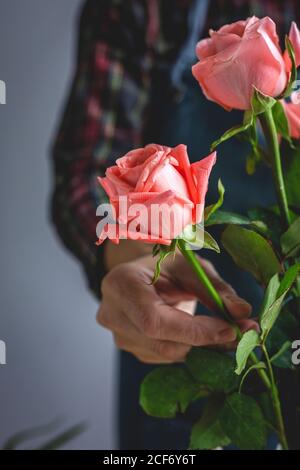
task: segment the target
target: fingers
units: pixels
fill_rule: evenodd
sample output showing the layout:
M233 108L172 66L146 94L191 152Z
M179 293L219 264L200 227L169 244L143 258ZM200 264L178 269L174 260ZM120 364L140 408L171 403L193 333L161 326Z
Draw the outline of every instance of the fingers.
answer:
M258 323L253 319L241 319L243 320L239 320L237 323L239 327L241 332L244 333L250 330L254 330L258 332L260 331L260 328Z
M163 295L160 295L160 284L154 286L150 284L153 271L131 263L127 263L117 267L109 273L102 285L103 301L98 316L98 322L113 332L117 346L122 349L130 352L144 362L155 363L178 362L184 360L191 347L196 346L212 347L228 345L233 348L236 340L236 331L223 319L204 316L193 316L193 303L190 299L194 297L189 294L184 298L184 302L167 302L165 298L172 297L174 282L166 274L161 277L163 284ZM210 278L220 293L227 308L235 317L244 331L258 327L254 321L246 318L250 310L249 305L239 298L232 288L222 280L211 265L204 261L202 266L209 271ZM189 277L183 269L178 275L184 275L184 279L195 291L199 283L195 276ZM177 283L177 293L185 290ZM173 297L177 301L181 297Z
M214 267L212 263L207 260L201 259L201 264L208 275L214 286L220 295L228 311L232 316L236 320L249 317L251 314L252 308L250 304L245 300L239 296L229 283L223 280ZM209 301L210 306L212 301ZM213 308L215 311L215 304Z
M235 340L236 334L233 328L225 321L221 319L202 316L193 316L183 311L165 304L154 299L149 302L149 298L147 304L143 304L139 303L136 307L131 309L126 312L129 318L142 334L153 339L172 341L191 346L203 346L217 344L221 344Z
M206 289L201 283L195 274L192 268L182 256L178 255L172 264L170 260L164 264L169 275L173 280L174 284L181 287L181 290L186 292L195 297L205 306L212 311L216 311L216 307L215 303L211 298ZM198 257L203 268L221 297L227 309L234 319L248 318L251 313L251 308L250 304L240 297L230 285L222 279L210 261ZM163 291L163 285L158 287Z
M115 333L114 336L117 347L125 351L130 352L143 362L152 363L166 363L183 362L191 348L191 347L174 342L154 340L144 337L139 334L135 336L129 337Z
M223 301L226 308L231 315L233 319L238 320L244 318L248 318L251 314L252 308L250 304L245 300L240 297L231 286L218 276L218 277L212 279L213 284L219 293Z
M183 362L191 347L189 346L171 341L163 341L150 338L141 333L129 320L125 315L115 310L108 311L107 308L102 306L97 315L97 319L98 323L112 331L118 348L133 354L141 361L149 363L162 363Z
M242 334L243 334L250 330L254 330L258 332L259 332L260 328L258 323L254 320L250 319L243 319L238 321L237 320L237 324ZM235 341L221 345L214 346L214 349L219 349L225 351L235 351L239 342L237 338Z

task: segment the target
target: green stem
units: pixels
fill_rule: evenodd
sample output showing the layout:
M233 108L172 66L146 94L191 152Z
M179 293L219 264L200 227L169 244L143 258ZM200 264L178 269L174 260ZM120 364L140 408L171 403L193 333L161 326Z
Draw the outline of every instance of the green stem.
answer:
M211 298L213 299L219 311L225 320L229 322L234 328L237 334L237 338L241 339L242 335L241 331L232 318L226 308L219 294L213 285L202 266L199 259L195 254L193 250L186 248L186 242L183 240L178 240L178 245L180 250L192 267L197 276L206 289ZM268 376L263 369L257 369L257 372L262 380L267 389L271 390L271 384ZM255 353L253 351L250 356L250 361L252 365L256 364L260 362Z
M187 260L191 265L197 276L201 282L205 287L210 296L214 301L218 308L222 313L226 315L226 320L228 320L225 307L223 302L219 294L216 290L200 263L199 258L195 255L193 250L186 248L186 244L184 240L180 240L178 242L180 250Z
M234 322L227 310L219 294L208 277L200 262L199 258L195 255L194 251L186 248L186 244L184 240L179 240L178 243L180 250L187 260L191 265L201 282L205 287L210 296L214 301L222 315L236 330L238 339L241 339L242 334L238 326ZM276 416L277 430L282 447L284 450L288 450L288 446L282 412L279 394L275 379L272 365L267 351L264 344L262 348L265 355L269 373L269 375L262 369L256 369L262 381L271 394L275 416ZM253 351L250 356L250 361L253 365L260 362L255 353Z
M283 450L288 450L288 444L286 436L285 427L282 412L279 394L278 388L276 384L272 364L267 350L265 346L266 345L262 345L262 349L264 353L266 360L269 372L271 383L271 390L270 390L273 403L273 406L275 414L277 426L277 429L279 437Z
M282 219L285 229L289 227L291 222L284 180L283 175L281 160L280 150L277 131L274 119L273 117L272 108L268 108L266 111L259 116L269 149L270 157L271 161L270 162L272 170L274 180L278 203Z

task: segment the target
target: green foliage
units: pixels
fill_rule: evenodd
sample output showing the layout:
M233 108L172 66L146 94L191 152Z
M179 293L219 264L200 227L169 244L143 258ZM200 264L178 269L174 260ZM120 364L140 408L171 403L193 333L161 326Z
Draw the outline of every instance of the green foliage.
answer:
M140 404L145 412L151 416L163 418L171 418L175 416L178 411L184 412L191 401L197 397L199 392L200 388L187 371L180 367L168 366L164 366L155 369L148 374L144 379L141 385L140 394Z
M251 330L244 333L239 343L236 352L236 360L237 366L235 372L239 375L242 373L246 366L249 356L259 343L259 335L256 330Z
M145 379L141 388L140 402L145 411L153 416L172 418L179 412L184 412L190 403L202 396L208 397L202 414L191 430L190 449L212 449L232 443L240 449L260 450L266 447L268 428L277 429L283 448L287 448L284 431L279 424L282 420L279 401L277 368L293 368L291 361L291 346L295 333L300 330L296 318L300 319L300 259L300 148L292 141L287 117L280 99L290 95L296 77L295 54L290 40L286 37L286 48L292 63L292 71L287 88L279 98L268 97L254 87L251 109L245 112L243 123L227 131L211 145L212 150L232 137L238 137L252 145L246 167L248 174L253 174L258 164L263 160L275 171L278 204L270 208L262 207L250 210L247 217L220 209L223 204L225 191L220 179L218 185L219 196L216 203L206 208L204 213L205 227L227 224L222 236L223 245L238 267L250 273L266 289L259 314L260 333L253 330L244 333L237 346L235 358L229 354L202 348L193 348L187 356L186 367L162 367L151 372ZM218 243L201 225L186 227L182 234L183 244L220 251ZM282 137L280 147L288 150L280 157L285 166L284 177L288 203L284 213L289 212L292 223L287 231L283 232L282 208L285 204L285 196L281 178L277 134ZM176 241L172 247L156 247L154 251L159 257L154 278L154 282L159 276L161 262L178 247ZM266 392L262 393L257 383L246 379L253 370L260 376ZM257 123L260 119L268 148L260 146ZM259 347L264 356L255 355ZM211 292L213 297L218 298L212 287ZM221 309L227 319L229 314ZM207 282L201 273L200 279Z
M265 95L256 88L254 86L254 91L252 101L252 110L254 115L256 116L263 113L267 110L272 108L276 103L276 101L273 97Z
M292 345L291 341L287 341L282 344L280 348L271 358L271 363L278 366L279 367L287 368L292 367L291 360L291 355L289 352L289 356L287 359L285 354L286 352L291 350L291 345ZM284 358L284 363L283 361Z
M203 248L212 250L218 253L220 253L220 248L217 242L212 236L211 234L210 234L206 231L204 231L204 241Z
M260 450L265 448L266 444L267 432L265 420L261 409L256 401L252 397L242 394L235 393L226 397L225 405L220 416L221 426L225 433L234 445L235 444L240 450Z
M286 50L288 51L288 54L292 64L291 74L290 77L289 82L283 96L285 97L289 97L293 90L294 82L296 81L297 77L297 70L295 58L295 52L291 41L288 36L286 36L285 41Z
M220 253L220 249L218 244L211 234L204 230L203 226L199 224L186 226L179 238L183 240L189 245L194 248L199 249L209 249Z
M186 364L189 370L196 381L206 386L211 391L220 392L222 391L226 393L236 388L238 383L238 378L234 372L235 368L235 362L233 358L221 353L201 348L193 348L187 357Z
M289 267L289 268L285 273L280 283L280 287L277 293L278 298L280 296L291 288L295 282L298 275L299 275L300 269L300 263L297 263L293 265Z
M276 298L272 304L265 310L262 313L261 319L260 322L262 333L261 337L264 342L266 338L278 317L280 313L283 301L285 296L287 292L284 292L280 297Z
M288 368L292 369L294 367L291 360L291 350L289 346L297 333L297 322L294 316L288 311L289 305L283 308L275 324L272 328L268 335L266 342L267 349L269 352L273 366L281 368Z
M290 135L289 125L288 122L283 105L280 101L276 101L276 104L273 106L272 111L274 120L278 134L282 136L285 140L287 140L292 147L294 147Z
M265 419L268 424L274 428L276 428L276 421L272 404L272 401L270 396L266 391L261 393L256 397L256 399L263 413Z
M251 151L247 156L246 163L246 171L249 176L252 176L255 172L258 164L261 160L260 154L257 146L255 147L253 147Z
M204 230L203 226L199 224L194 224L196 225L189 225L185 227L180 237L181 238L187 243L195 247L198 247L199 249L203 248L204 242Z
M177 244L177 240L173 240L170 246L160 245L158 244L154 245L152 253L154 257L158 255L158 259L156 265L156 266L152 280L152 284L155 284L159 278L161 271L161 265L166 258L170 255L172 254L174 255L176 250Z
M300 148L299 145L296 149L292 150L285 148L284 157L285 168L284 175L286 191L288 199L290 206L300 209L300 193L299 189L300 175Z
M299 254L300 250L300 218L299 216L292 224L286 232L282 235L281 240L281 245L283 254L288 258L289 257L293 257Z
M251 146L251 151L248 155L246 161L246 170L248 175L253 175L255 172L258 165L262 159L262 154L261 149L258 142L257 123L257 117L253 115L253 122L251 126L244 132L243 136L243 140L249 142Z
M219 197L216 203L207 207L204 212L204 216L205 224L213 214L223 205L224 199L225 189L222 183L221 179L219 179L218 184L218 189Z
M253 113L250 111L246 111L244 115L244 120L242 125L235 126L232 128L226 131L220 138L213 142L211 146L211 151L215 150L217 146L235 136L245 131L252 125L253 125Z
M225 435L219 421L219 416L224 404L224 396L212 395L208 401L204 409L201 417L194 425L192 429L189 448L193 450L207 450L228 445L230 442L229 438Z
M210 215L209 220L205 221L205 225L206 227L216 225L228 224L233 225L249 225L251 222L247 217L237 214L231 212L227 212L219 210L214 213Z
M250 366L244 373L241 380L239 388L239 393L241 393L244 383L249 374L253 371L262 369L266 369L266 364L262 361L260 361Z
M260 321L263 315L269 308L276 299L278 290L280 286L280 282L279 275L275 274L270 280L265 291L260 313L259 315Z
M243 269L249 272L263 285L267 285L272 276L282 270L280 263L270 243L263 237L255 231L246 229L242 227L232 225L227 227L222 236L222 242L226 250L231 256L236 264Z
M281 233L281 221L279 215L274 208L256 207L258 208L253 209L248 212L248 215L253 225L256 229L260 233L266 238L270 240L274 245L279 247L278 241L280 237Z
M262 333L261 337L264 342L278 317L281 311L283 301L285 297L294 283L298 274L300 270L300 263L297 263L289 268L283 277L279 284L279 280L278 275L274 275L270 281L265 294L262 310L260 316L260 324Z

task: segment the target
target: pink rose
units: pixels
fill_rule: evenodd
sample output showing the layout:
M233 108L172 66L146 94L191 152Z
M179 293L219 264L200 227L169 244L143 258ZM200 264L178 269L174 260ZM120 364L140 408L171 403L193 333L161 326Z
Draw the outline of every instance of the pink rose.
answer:
M292 93L292 100L289 104L283 100L282 101L288 121L289 127L289 132L291 137L295 139L300 139L300 96L298 93L294 93L293 95Z
M295 22L292 22L289 34L289 38L293 46L295 54L296 67L298 67L300 64L300 33L298 28Z
M150 144L145 147L130 151L124 156L116 161L116 165L107 169L105 177L98 180L106 192L114 209L114 221L107 222L98 233L99 239L98 243L102 243L107 237L118 244L120 238L128 238L153 243L170 244L173 239L180 235L187 225L198 223L202 220L205 196L207 191L209 175L216 160L216 152L196 163L190 164L186 146L182 145L172 148L155 144ZM164 208L173 208L171 219L156 216L154 209L159 211ZM137 205L141 206L141 211L136 211Z
M224 26L217 31L209 30L209 38L201 40L197 45L196 52L199 62L192 69L192 73L199 83L204 93L208 99L219 104L227 110L235 109L246 110L251 109L251 102L254 86L263 94L274 97L279 96L286 88L290 72L290 66L285 59L280 47L275 23L268 17L262 18L251 17L244 21L240 21Z

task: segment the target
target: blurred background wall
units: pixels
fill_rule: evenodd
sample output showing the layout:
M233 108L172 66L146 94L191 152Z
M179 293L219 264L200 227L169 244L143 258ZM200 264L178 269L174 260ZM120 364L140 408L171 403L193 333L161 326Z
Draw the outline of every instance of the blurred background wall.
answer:
M48 220L48 209L51 181L49 158L49 146L71 78L76 40L75 27L81 0L0 0L0 80L6 81L7 103L0 106L0 163L1 167L0 202L1 207L0 280L0 338L7 343L7 365L0 365L0 447L6 438L16 431L47 422L58 416L64 418L64 428L84 419L88 422L88 430L65 447L72 449L97 449L114 447L113 405L115 394L114 352L110 335L95 323L97 304L87 290L78 264L60 245Z

